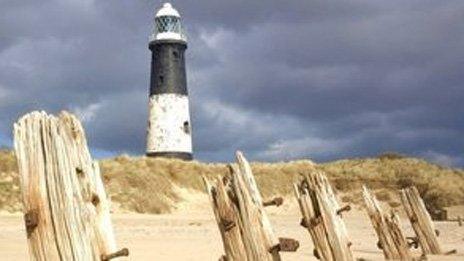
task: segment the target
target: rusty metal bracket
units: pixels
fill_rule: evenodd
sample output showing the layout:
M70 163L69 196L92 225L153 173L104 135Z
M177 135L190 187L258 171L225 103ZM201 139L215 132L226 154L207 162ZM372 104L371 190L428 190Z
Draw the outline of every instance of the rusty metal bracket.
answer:
M300 225L301 226L305 228L308 228L309 226L308 222L305 222L307 221L303 218L301 218Z
M225 219L223 219L222 218L221 223L225 232L229 231L236 226L236 223L234 221Z
M417 237L406 237L408 245L410 248L413 247L416 249L419 247L419 241Z
M26 229L27 237L29 238L38 225L39 218L38 211L36 210L29 210L24 216L25 225Z
M383 246L380 240L376 242L378 243L376 244L377 248L382 249L383 249Z
M279 243L276 245L275 245L269 249L269 252L272 253L276 251L279 252L296 252L299 247L300 246L299 241L289 238L279 238Z
M300 225L305 228L309 228L309 224L306 224L309 222L306 222L305 218L302 218L300 222Z
M321 222L321 218L319 217L314 217L309 220L309 225L308 223L303 217L301 220L300 225L306 228L312 228L320 224Z
M289 252L296 252L299 247L300 246L299 241L296 240L291 238L279 238L280 251Z
M269 201L267 201L263 202L263 206L265 207L270 206L275 206L277 207L283 204L283 200L284 201L282 197L275 197L275 198Z
M350 211L351 209L351 205L345 205L345 206L337 210L336 213L338 215L340 215L344 212Z
M91 200L91 202L96 208L100 202L100 198L99 197L96 193L92 193Z
M102 261L107 261L115 258L125 256L129 256L129 250L126 248L124 248L116 252L109 254L100 256Z
M80 177L82 177L84 174L84 172L82 168L80 167L76 167L75 170L76 170L76 174Z
M457 252L457 250L456 249L452 249L452 250L445 252L444 255L450 255L458 253Z

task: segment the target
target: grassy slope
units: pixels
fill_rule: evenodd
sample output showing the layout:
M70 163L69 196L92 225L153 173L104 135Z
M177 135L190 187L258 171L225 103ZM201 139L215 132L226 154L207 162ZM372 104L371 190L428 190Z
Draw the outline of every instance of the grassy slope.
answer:
M19 182L19 178L17 174L16 160L12 152L7 150L0 149L0 210L5 210L11 212L19 211L21 208L20 197Z
M252 167L258 183L265 198L275 195L285 195L291 193L292 182L298 180L300 174L306 173L319 169L325 171L337 190L342 192L343 201L360 202L360 187L364 183L375 190L379 199L389 202L393 206L398 204L397 189L410 184L415 184L428 204L434 205L439 207L460 204L464 204L464 170L445 168L422 160L411 158L404 158L393 155L387 155L377 158L344 160L322 164L314 164L309 161L295 161L287 163L253 163ZM145 213L167 213L180 199L176 192L175 186L194 190L203 191L201 176L211 177L225 174L227 170L226 164L212 164L140 157L119 156L113 159L101 160L101 167L107 189L113 201L119 204L123 209ZM18 181L13 154L7 151L0 151L0 209L5 209L11 211L18 210L20 206L19 201Z

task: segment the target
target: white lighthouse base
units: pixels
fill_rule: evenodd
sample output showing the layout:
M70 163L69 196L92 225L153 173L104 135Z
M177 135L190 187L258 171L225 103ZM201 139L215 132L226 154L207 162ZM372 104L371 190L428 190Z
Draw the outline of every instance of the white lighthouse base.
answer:
M186 159L191 158L192 150L191 125L190 120L188 96L179 94L169 93L152 95L149 102L149 117L147 139L147 155L152 156L156 156L177 157Z

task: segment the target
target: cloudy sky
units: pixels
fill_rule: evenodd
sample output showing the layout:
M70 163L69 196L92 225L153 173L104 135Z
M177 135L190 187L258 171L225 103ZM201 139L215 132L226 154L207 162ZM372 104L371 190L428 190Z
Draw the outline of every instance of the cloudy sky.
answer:
M253 160L283 160L306 158L322 161L348 157L373 156L389 150L425 158L449 165L464 167L464 0L358 0L342 1L310 0L292 1L224 0L178 1L172 3L181 13L190 38L187 52L188 84L190 93L195 155L197 159L208 161L227 161L232 159L234 150L241 149ZM139 155L144 153L146 128L150 54L147 46L155 9L161 6L162 2L153 0L126 1L122 0L0 0L0 146L11 146L11 126L19 116L31 110L42 109L51 112L67 109L77 113L85 124L90 145L97 158L123 153Z

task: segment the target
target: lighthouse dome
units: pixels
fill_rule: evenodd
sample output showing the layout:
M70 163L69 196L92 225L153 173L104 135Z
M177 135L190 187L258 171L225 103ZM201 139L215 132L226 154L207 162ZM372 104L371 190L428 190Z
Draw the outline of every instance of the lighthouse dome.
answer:
M169 3L164 3L162 8L157 11L155 15L154 24L154 30L150 38L150 42L154 41L163 40L178 40L186 42L187 40L182 27L181 18L179 12Z
M170 3L164 3L162 8L158 10L155 16L156 17L167 16L171 16L180 17L180 15L176 9L174 9Z

